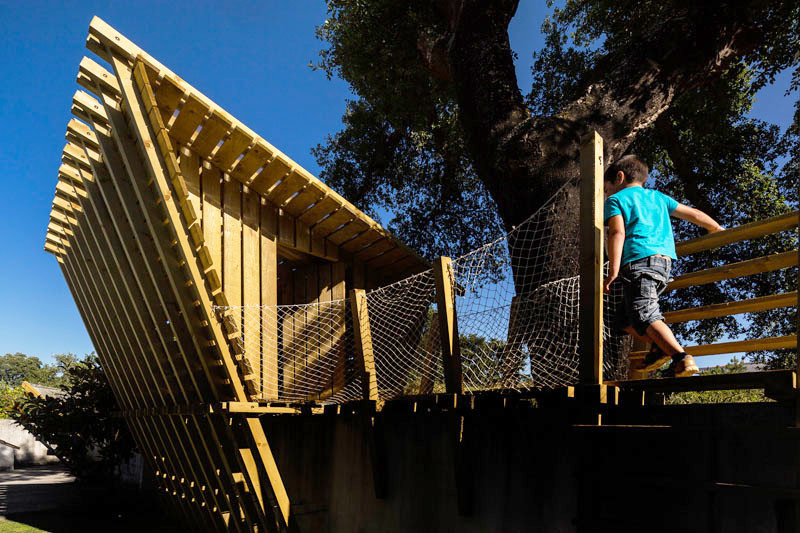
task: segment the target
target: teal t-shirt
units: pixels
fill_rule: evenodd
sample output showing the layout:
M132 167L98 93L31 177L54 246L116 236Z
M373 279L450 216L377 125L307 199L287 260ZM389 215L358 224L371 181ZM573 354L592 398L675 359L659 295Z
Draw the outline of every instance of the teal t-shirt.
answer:
M625 239L622 253L621 266L638 259L658 254L676 259L674 237L670 216L679 204L676 200L658 191L637 186L625 188L609 197L604 203L604 220L607 225L609 217L622 214L625 230Z

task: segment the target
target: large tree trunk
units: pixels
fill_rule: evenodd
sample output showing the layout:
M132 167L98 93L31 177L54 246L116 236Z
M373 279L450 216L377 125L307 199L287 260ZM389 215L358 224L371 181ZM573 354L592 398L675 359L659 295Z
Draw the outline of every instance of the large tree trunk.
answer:
M516 11L518 0L439 0L446 33L435 39L428 37L418 45L432 76L449 78L455 86L460 115L476 172L497 204L498 212L507 231L521 223L563 185L577 176L580 137L594 129L604 138L606 163L622 156L640 131L649 126L669 107L676 95L713 80L730 62L758 44L758 33L740 23L748 18L744 14L756 0L738 2L734 8L721 0L686 4L672 13L672 18L648 30L625 57L610 64L598 64L593 82L579 99L566 106L557 117L531 116L518 86L508 34L508 25ZM544 233L537 248L556 257L563 257L562 239ZM574 213L567 204L554 211L552 228L557 229L564 219L564 210ZM543 271L537 278L547 278Z

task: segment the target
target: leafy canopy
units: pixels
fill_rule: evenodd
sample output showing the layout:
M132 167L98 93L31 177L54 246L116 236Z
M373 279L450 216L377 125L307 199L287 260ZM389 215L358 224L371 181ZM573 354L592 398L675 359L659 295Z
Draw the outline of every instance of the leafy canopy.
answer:
M789 2L726 4L724 11L714 2L693 4L653 1L568 0L547 5L550 11L542 26L546 46L539 50L517 51L532 58L533 83L523 96L530 117L566 115L596 86L615 95L638 81L638 72L616 68L642 55L664 75L643 90L657 90L669 82L683 91L638 131L628 151L638 153L650 163L652 184L681 202L703 209L729 227L798 208L797 184L800 179L800 106L788 131L748 116L757 91L786 69L794 69L788 97L796 97L800 77L800 4ZM322 168L321 178L367 212L384 220L389 229L429 258L439 255L458 256L500 235L503 220L469 149L459 97L439 45L447 29L436 3L413 0L328 0L328 18L316 31L325 44L316 68L348 81L357 97L346 105L342 129L312 150ZM743 320L729 317L675 326L685 342L707 343L729 338L788 334L796 328L794 308L749 314ZM784 292L796 288L797 269L787 270L679 291L669 297L666 307L674 309ZM796 248L796 235L787 233L680 260L676 274ZM698 51L711 50L726 67L720 72L679 72L687 59L680 51L689 37ZM758 360L770 360L775 367L792 364L791 352L751 354ZM725 39L723 17L737 27L738 50ZM697 228L676 224L677 240L697 235ZM516 8L516 3L497 1L485 9ZM533 151L551 141L540 137L530 144ZM484 62L480 52L467 60Z

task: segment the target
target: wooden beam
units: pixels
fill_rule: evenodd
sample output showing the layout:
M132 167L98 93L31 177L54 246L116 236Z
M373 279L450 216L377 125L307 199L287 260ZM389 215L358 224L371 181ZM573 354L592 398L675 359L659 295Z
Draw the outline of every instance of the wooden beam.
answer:
M669 323L675 323L734 315L743 313L761 311L797 305L798 291L791 292L736 301L685 309L664 313L664 322Z
M705 345L683 347L685 351L694 356L702 356L744 352L766 350L772 350L786 348L795 348L797 345L797 335L786 335L788 336L773 337L735 341ZM634 360L643 359L646 354L645 351L630 352L629 359ZM670 358L666 357L664 363Z
M667 287L667 291L692 286L698 286L714 282L741 277L749 275L777 270L798 265L798 252L795 250L761 257L690 273L676 277Z
M789 391L795 387L796 376L793 370L776 370L770 371L710 375L679 378L663 378L608 382L609 385L614 385L623 390L644 390L654 392L673 392L746 389L768 389L776 391Z
M26 394L36 398L44 398L44 395L37 389L33 385L26 381L23 381L21 385Z
M585 384L603 384L603 188L603 138L595 131L582 139L580 154L580 175L581 179L580 192L581 203L580 212L580 299L579 351L580 363L579 380Z
M358 370L362 373L362 391L364 400L379 401L378 387L369 319L366 294L363 289L352 289L350 293L351 310L353 319L357 366Z
M684 256L745 240L748 240L790 229L798 226L798 215L800 211L794 211L765 219L715 233L706 235L685 241L676 244L676 252L678 256Z
M463 383L461 357L455 297L453 289L455 281L451 258L445 257L439 257L434 263L433 270L435 282L441 344L443 367L446 393L463 394Z

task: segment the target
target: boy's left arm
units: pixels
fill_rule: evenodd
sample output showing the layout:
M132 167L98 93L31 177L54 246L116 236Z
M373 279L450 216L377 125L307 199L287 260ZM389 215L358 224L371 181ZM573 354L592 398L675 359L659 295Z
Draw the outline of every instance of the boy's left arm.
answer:
M625 239L625 229L622 215L614 215L608 219L608 249L609 273L604 283L604 290L607 294L610 290L610 286L619 274L622 252Z

